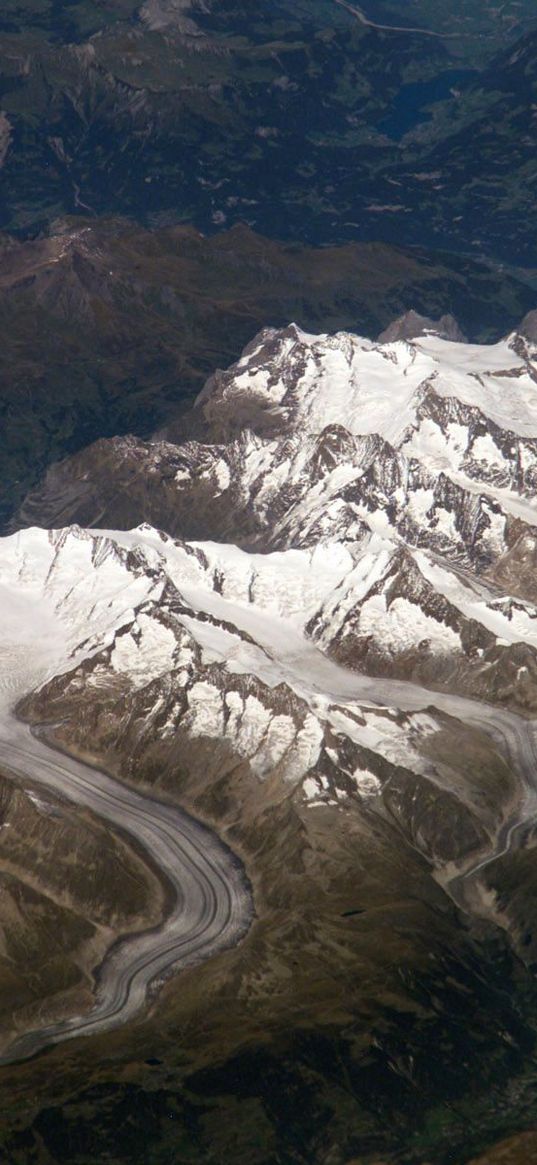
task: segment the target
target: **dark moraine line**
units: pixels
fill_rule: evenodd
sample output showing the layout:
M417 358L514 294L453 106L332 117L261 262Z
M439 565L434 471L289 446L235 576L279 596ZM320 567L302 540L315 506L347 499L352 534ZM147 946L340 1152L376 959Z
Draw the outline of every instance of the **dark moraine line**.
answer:
M50 1044L119 1026L143 1011L149 988L171 972L206 959L237 942L247 932L253 916L252 895L240 863L214 834L182 811L141 794L97 770L51 748L9 713L0 724L0 744L4 770L46 787L80 805L88 807L112 825L132 834L165 876L175 892L174 908L161 926L115 943L99 968L95 1005L89 1013L60 1021L16 1038L0 1059L0 1065L29 1057ZM436 708L486 732L500 748L519 777L519 795L508 820L499 824L497 835L488 850L461 864L444 885L457 905L472 912L465 890L479 880L482 871L516 844L521 827L537 820L537 724L503 709L473 700L426 689L407 681L373 678L345 671L305 642L302 668L313 661L311 672L316 678L308 692L329 692L340 705L357 702L412 711ZM297 692L304 685L300 666L295 677ZM292 686L296 652L290 661L289 680Z
M116 942L98 970L95 1004L88 1013L62 1020L17 1037L0 1058L0 1065L29 1058L47 1046L82 1035L89 1035L122 1025L144 1010L149 988L173 972L200 962L237 943L250 927L254 911L251 891L240 862L215 834L183 811L136 792L102 772L51 748L13 716L2 724L0 743L3 769L14 776L41 785L80 806L87 807L115 827L132 835L165 877L175 893L172 909L160 926Z

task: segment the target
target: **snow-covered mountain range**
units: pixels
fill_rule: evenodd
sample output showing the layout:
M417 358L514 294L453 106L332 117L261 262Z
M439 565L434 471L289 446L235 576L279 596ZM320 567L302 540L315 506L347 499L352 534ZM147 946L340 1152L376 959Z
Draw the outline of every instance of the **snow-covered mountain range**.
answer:
M233 368L212 377L197 402L190 420L194 437L181 445L120 439L101 443L52 471L41 490L27 500L24 513L49 525L57 507L120 527L138 506L163 532L146 524L132 530L23 530L2 543L2 584L20 606L25 596L57 621L62 633L49 635L43 649L48 681L30 705L50 721L81 700L87 710L70 730L81 745L91 719L93 736L125 740L122 749L135 769L141 740L153 751L171 734L223 743L261 781L270 777L300 788L308 804L346 804L349 796L377 796L392 762L446 786L431 762L429 737L444 729L437 717L449 707L436 696L437 713L420 714L428 700L383 687L379 677L422 685L437 692L475 697L519 711L533 711L537 701L537 590L534 579L537 531L537 346L522 331L489 348L442 339L427 326L414 338L377 343L346 334L311 337L294 326L260 333ZM40 635L49 624L40 614Z
M275 803L290 795L309 808L373 804L384 814L399 781L404 802L412 788L416 804L436 789L433 819L419 846L445 863L491 843L510 809L514 786L510 777L486 811L468 772L458 776L437 743L475 726L479 718L464 696L498 705L497 713L481 713L481 725L510 712L533 713L537 703L537 498L537 345L521 332L490 348L442 339L431 330L410 339L376 343L347 334L313 337L293 327L261 332L235 366L211 378L191 414L192 437L182 445L121 439L101 443L54 470L24 510L48 525L58 504L112 529L24 529L3 541L0 561L6 681L21 695L41 684L24 706L27 716L57 723L55 740L87 750L88 746L134 779L144 756L153 769L172 753L189 767L188 795L192 804L207 795L220 770L241 766L252 803ZM154 522L123 531L137 507ZM460 824L447 831L446 798Z
M144 443L131 438L102 442L51 470L43 486L26 500L20 520L58 526L66 519L93 526L128 527L142 518L173 536L220 545L190 549L190 561L206 561L203 586L232 599L258 610L273 609L280 594L283 614L298 612L301 632L339 662L368 674L410 678L531 709L535 706L537 499L537 344L520 332L489 348L445 340L429 330L413 339L378 344L349 335L310 337L294 326L282 331L266 330L257 337L237 364L209 380L190 417L194 438L179 445L164 441Z
M473 933L460 932L456 906L474 920L499 923L526 964L537 957L535 908L524 866L512 862L530 846L536 811L534 721L537 698L537 350L530 321L500 344L484 348L440 337L430 322L411 319L380 343L349 335L311 336L294 327L260 332L234 367L211 377L187 420L187 440L119 438L101 442L54 468L21 508L20 529L0 544L3 718L13 706L58 747L185 807L216 828L246 862L267 947L257 953L247 998L263 976L270 985L274 956L296 991L297 917L310 945L301 956L305 976L323 982L329 971L335 903L341 919L368 911L368 929L359 940L337 930L338 961L359 957L368 985L382 980L404 1011L412 975L427 975L431 950L459 959L473 982ZM411 912L413 940L389 954L385 918L400 919L402 908ZM379 1015L383 996L370 985L367 1008ZM288 997L277 973L279 1004L270 1003L270 1021ZM429 934L431 903L438 919Z

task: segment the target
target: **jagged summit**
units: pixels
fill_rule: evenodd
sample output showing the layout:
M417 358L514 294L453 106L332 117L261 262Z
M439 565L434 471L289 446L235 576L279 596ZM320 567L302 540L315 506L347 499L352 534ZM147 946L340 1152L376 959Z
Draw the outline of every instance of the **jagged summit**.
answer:
M4 529L24 496L50 464L105 435L133 433L144 437L160 429L183 435L183 414L215 367L227 367L266 321L282 326L293 317L307 331L350 329L374 336L413 296L418 307L455 302L461 279L455 265L437 267L426 253L408 254L386 246L358 243L327 249L285 245L260 236L244 224L204 235L189 225L148 230L123 217L99 219L63 215L54 221L49 231L29 240L0 236L0 300L4 325L0 354L4 404L3 444L0 450L0 522ZM512 286L509 314L487 318L481 303L495 303L501 298L497 284L476 263L465 275L461 320L472 321L472 335L500 335L533 305L530 290Z
M404 1016L430 992L432 1015L439 1006L438 984L424 978L433 948L445 978L445 950L453 981L466 1017L474 965L480 969L475 998L481 997L487 951L473 917L504 928L519 957L517 972L537 958L535 895L516 862L533 854L517 843L534 829L534 745L530 720L537 714L537 362L533 345L515 332L496 345L478 346L426 333L382 343L344 332L316 336L294 326L262 329L231 368L213 374L197 402L189 441L106 439L51 470L43 487L26 500L20 522L37 524L3 540L0 557L3 700L45 732L47 741L184 806L213 824L252 862L261 941L240 951L224 984L227 1008L237 983L262 966L270 999L286 999L294 1017L298 974L305 960L303 999L308 1026L318 1025L319 1006L333 1029L332 1004L342 986L331 977L343 964L355 1014L386 1017L386 994ZM502 1041L506 1023L502 962ZM17 1033L25 1029L25 1015L16 1013ZM420 997L411 995L417 966ZM483 1048L481 1016L475 1046ZM404 911L403 945L397 927Z
M466 338L455 318L450 314L443 315L436 321L420 314L413 309L400 316L381 332L378 338L379 342L388 343L399 340L412 339L429 334L436 335L441 338L455 342L466 342Z
M537 361L517 333L496 345L480 346L445 339L430 332L381 344L346 332L315 336L294 325L262 329L233 366L210 377L193 410L199 437L180 444L120 439L102 442L50 471L43 488L27 498L20 521L53 527L67 520L117 529L146 521L172 536L197 542L203 556L207 541L240 547L248 554L281 554L279 569L296 554L336 553L347 562L347 578L333 578L338 600L331 616L332 591L318 595L318 608L309 612L309 631L348 665L402 677L439 678L452 690L501 690L519 634L532 655L537 545ZM135 550L141 574L148 570L144 538ZM229 564L215 570L213 586L222 592ZM497 601L499 585L511 594L509 611ZM522 686L513 698L533 699ZM248 558L233 558L243 571ZM117 532L111 542L124 545Z
M532 342L537 342L537 309L527 313L522 321L518 330L521 335Z
M493 538L504 542L516 520L532 526L537 478L537 364L524 339L515 333L496 345L480 346L447 341L433 334L382 344L344 332L316 337L293 325L283 329L266 328L254 338L235 365L210 377L192 412L194 439L178 444L168 441L143 442L131 437L102 441L77 456L52 468L42 486L27 498L19 515L19 525L61 526L68 522L126 528L144 520L183 538L227 540L258 549L299 547L334 537L345 542L359 537L364 522L388 525L410 540L443 549L448 541L459 560L491 562Z

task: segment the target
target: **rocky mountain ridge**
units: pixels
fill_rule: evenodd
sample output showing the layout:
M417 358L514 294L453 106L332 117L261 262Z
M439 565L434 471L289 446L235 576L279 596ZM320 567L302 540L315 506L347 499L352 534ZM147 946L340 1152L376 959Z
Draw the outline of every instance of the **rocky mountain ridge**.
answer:
M264 239L243 225L209 238L186 226L149 231L119 218L90 223L80 217L56 221L47 235L23 242L5 234L0 239L0 373L3 381L0 521L5 524L27 491L50 464L100 438L133 433L144 439L165 427L181 436L182 415L214 368L230 364L261 325L282 326L292 317L309 332L353 328L373 336L410 302L439 314L455 301L474 339L500 335L506 319L513 324L533 305L532 293L514 280L496 276L481 265L446 256L440 261L424 252L361 244L317 250Z
M408 746L415 732L407 718L371 732L370 714L348 694L360 690L360 674L416 682L458 697L462 692L531 715L536 707L537 631L534 584L537 402L536 353L531 341L516 333L497 346L482 347L445 340L429 329L415 339L376 344L345 333L317 338L293 327L265 330L250 344L236 365L210 379L192 411L191 426L204 437L178 446L161 441L142 447L144 484L152 519L169 533L158 533L148 526L121 534L124 495L112 473L99 478L99 514L113 529L94 533L73 527L57 535L22 530L10 540L4 575L8 587L37 586L34 562L41 563L43 589L60 620L88 627L82 647L70 638L78 665L56 673L27 705L33 714L62 722L65 742L83 747L91 724L91 739L138 756L142 737L150 754L171 731L207 738L245 760L253 771L301 787L313 803L346 804L348 785L325 785L319 775L328 761L345 772L334 731L367 751L363 769L354 763L355 795L368 797L378 787L378 764L398 763L431 780L430 761ZM80 479L61 483L61 505L83 510L94 487L85 459ZM128 476L141 451L137 441L112 441L110 462ZM50 521L57 485L28 501L26 514ZM101 591L109 570L126 574L119 613ZM126 509L140 505L131 481ZM447 731L433 716L426 734ZM80 583L65 587L87 558ZM130 738L130 715L136 724L137 748ZM89 600L95 636L85 612ZM111 609L99 630L100 611Z
M346 585L339 579L339 622L312 611L309 631L323 627L323 647L331 649L330 635L335 636L348 666L352 661L351 642L359 660L376 657L375 667L404 675L414 666L421 677L437 669L437 654L460 660L465 679L454 664L451 686L500 686L514 702L527 700L533 682L511 685L518 665L533 674L534 618L535 499L537 486L537 357L533 342L518 332L496 346L478 346L444 340L431 330L411 340L377 343L346 335L314 337L294 327L261 332L235 366L210 378L187 422L203 438L178 445L116 439L52 470L42 489L27 499L19 520L56 526L58 519L128 527L137 513L172 534L194 539L223 539L254 552L301 550L329 544L347 548L352 560ZM389 619L406 604L409 618L387 631ZM413 597L426 622L411 617ZM369 616L377 603L377 623ZM432 632L435 648L425 647Z
M532 859L534 845L533 730L537 690L537 616L534 569L537 547L537 353L530 335L517 332L488 347L443 339L429 320L414 337L383 343L344 333L315 336L295 326L261 331L234 366L211 377L187 419L190 437L182 443L121 438L101 442L50 472L44 487L27 499L21 519L40 523L3 539L0 567L6 660L24 692L30 635L41 671L18 710L55 745L99 765L124 781L182 805L218 830L244 859L254 885L257 922L239 950L197 972L199 986L185 973L150 1014L147 1028L169 1043L169 1023L184 1024L181 999L194 997L202 1026L215 1007L226 1079L252 1042L272 1066L284 1064L297 1090L315 1073L314 1104L331 1113L328 1146L301 1125L298 1140L313 1160L347 1163L368 1144L375 1155L391 1153L390 1133L380 1130L376 1107L422 1129L412 1096L432 1105L475 1085L474 1063L490 1097L495 1071L523 1074L526 1029L520 1019L517 990L532 998L532 969L536 959ZM194 1034L183 1050L182 1074L209 1071L214 1051ZM328 1088L320 1051L307 1043L312 1028L331 1044L345 1068ZM445 1046L441 1076L430 1077L430 1036ZM280 1107L261 1082L258 1096L277 1124ZM439 1145L423 1127L423 1160ZM60 513L71 525L48 532ZM377 1100L366 1089L374 1065ZM284 1151L295 1154L292 1130ZM442 995L449 965L449 1000ZM129 529L135 512L146 521ZM487 1046L486 1073L478 1049Z

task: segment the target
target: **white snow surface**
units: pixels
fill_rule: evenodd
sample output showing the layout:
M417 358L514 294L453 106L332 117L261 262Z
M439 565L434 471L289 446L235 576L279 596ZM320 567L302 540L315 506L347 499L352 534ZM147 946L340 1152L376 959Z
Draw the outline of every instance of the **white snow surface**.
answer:
M261 781L277 771L284 782L301 783L308 804L328 803L333 795L318 775L307 775L318 763L326 728L387 759L422 772L427 766L418 749L420 734L438 729L434 714L424 715L433 694L399 682L374 680L341 666L330 655L338 638L352 633L374 642L390 661L426 644L428 653L463 657L462 635L440 613L449 603L459 629L466 619L484 627L502 648L521 642L537 650L537 611L531 603L511 598L462 565L461 520L447 494L435 495L438 474L466 492L464 521L473 526L480 553L497 562L506 551L508 524L514 515L527 524L528 554L537 547L537 503L531 496L537 437L537 370L516 350L514 337L492 346L455 344L429 335L418 340L382 345L347 334L312 337L294 326L283 332L265 332L236 366L202 394L198 407L214 411L247 400L285 424L284 435L240 432L240 487L247 499L253 482L256 510L270 522L273 502L292 482L298 501L281 507L273 523L287 548L258 554L217 542L181 542L146 525L130 531L26 530L0 541L0 696L11 706L22 692L100 652L96 683L116 682L136 691L168 675L187 690L186 728L193 738L228 739ZM394 472L377 478L367 496L354 487L365 472L359 439L370 434L399 447ZM480 410L474 437L460 420L437 421L418 412L430 393ZM439 601L422 610L417 594L390 593L403 546L426 586ZM229 491L232 465L218 452L207 460L216 498ZM365 765L347 774L363 797L377 796L377 776ZM238 676L254 677L257 693L243 696L236 686ZM315 461L315 439L331 425L336 427ZM435 706L453 711L457 698L434 695ZM405 510L415 545L393 512ZM530 483L523 497L517 485L520 466ZM379 714L384 707L404 710L404 718ZM181 471L178 489L188 489L188 475ZM293 695L287 708L280 691Z
M234 375L220 392L228 405L246 395L272 408L276 405L285 410L292 410L295 425L301 432L320 433L327 425L342 424L353 434L378 434L393 445L398 443L408 427L414 423L423 387L431 384L439 395L454 397L465 404L475 407L501 427L523 436L537 436L537 386L523 357L515 351L512 336L494 345L475 345L444 340L432 334L415 339L382 344L345 332L329 335L312 335L293 324L286 333L268 332L278 343L277 356L272 355L270 368L262 366L263 344L259 344L234 366ZM300 373L293 384L292 401L288 392L287 371L297 366L300 358Z
M4 636L0 653L1 674L0 697L8 708L26 691L108 645L110 652L110 673L122 673L134 690L177 667L179 632L184 630L200 646L205 663L221 665L229 675L230 691L201 678L189 688L187 727L191 734L232 740L238 753L249 759L254 772L262 779L278 769L284 782L301 782L318 759L325 723L339 724L339 706L359 710L371 700L370 682L345 670L322 654L304 635L304 619L309 609L299 601L302 593L319 598L340 581L346 553L321 554L322 572L313 586L318 555L293 555L308 581L286 605L275 587L261 587L258 601L253 603L244 590L241 566L255 573L247 555L233 547L218 547L219 570L229 563L228 598L214 590L214 548L179 544L146 527L132 532L87 532L72 528L65 536L34 529L1 541L0 572L3 600ZM164 579L173 584L192 614L178 614L176 635L159 618ZM274 710L270 692L284 683L311 710L297 720L293 714ZM267 700L251 697L244 700L232 688L232 676L239 674L254 675L266 690ZM282 557L260 564L255 555L256 577L267 578ZM375 734L376 747L383 753L385 733ZM353 720L353 737L368 745L371 738L358 734ZM401 732L399 755L409 752ZM386 752L391 757L394 746L390 739ZM128 562L123 550L133 551ZM151 579L141 568L153 570Z
M481 526L485 552L496 555L502 549L506 521L514 516L537 528L537 354L514 335L495 345L469 345L442 340L433 335L383 345L345 332L312 337L294 325L282 331L266 329L231 369L210 381L196 403L208 422L226 432L232 469L230 478L247 512L254 511L265 530L267 546L296 548L322 543L352 544L363 538L364 527L387 538L395 536L388 503L398 506L398 522L404 509L416 526L428 527L458 554L462 551L460 529L451 510L433 497L440 474L468 495L458 506L482 506L491 498L501 508L488 535ZM401 480L397 488L391 484L389 458ZM375 465L379 479L376 496L370 478ZM213 489L215 498L223 496L220 484ZM422 480L415 480L417 462ZM387 464L376 462L377 451Z

